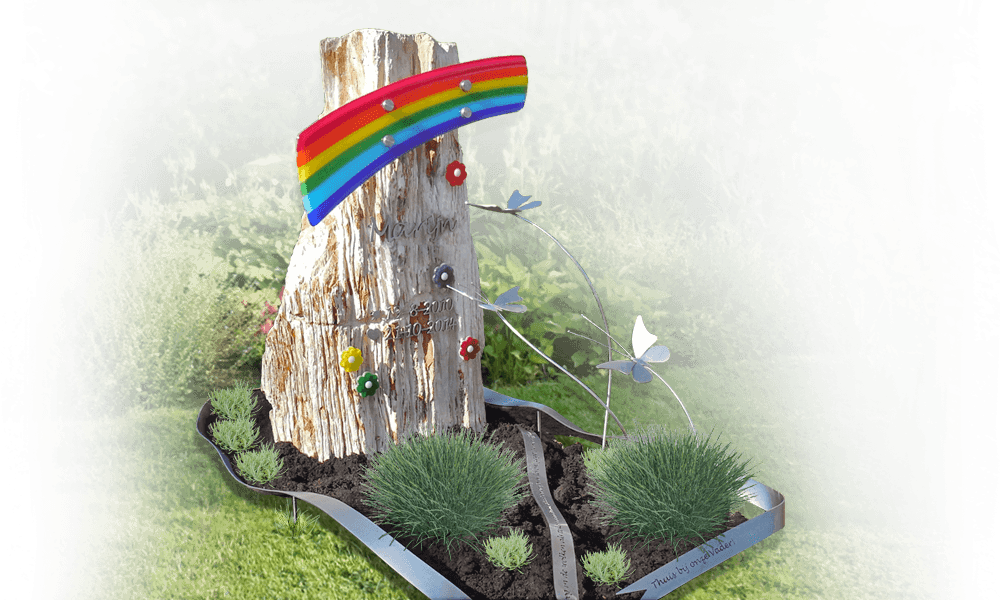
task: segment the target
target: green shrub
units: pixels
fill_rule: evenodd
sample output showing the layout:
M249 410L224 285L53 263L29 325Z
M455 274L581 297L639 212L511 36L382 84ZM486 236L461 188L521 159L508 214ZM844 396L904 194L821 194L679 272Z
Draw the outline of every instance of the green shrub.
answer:
M522 531L513 531L506 537L493 537L485 542L484 547L488 560L495 566L508 570L519 570L529 562L531 551L528 546L528 538Z
M183 207L179 228L208 233L214 241L212 253L229 265L228 284L241 289L269 290L271 300L284 283L289 259L298 236L302 215L302 204L299 198L294 153L263 157L229 172L225 181L215 185L201 182L182 193Z
M527 493L519 483L524 475L523 461L519 464L509 450L500 451L495 445L463 428L458 434L450 433L428 436L412 436L373 458L365 472L363 489L367 502L378 514L379 522L393 525L403 533L417 538L417 544L429 539L444 541L450 550L452 542L457 540L469 543L497 524L504 510L517 504Z
M620 302L630 316L622 319L627 328L638 313L644 316L647 324L673 352L673 363L708 363L803 350L804 331L790 319L790 284L799 281L789 259L789 239L765 234L759 194L748 193L749 187L730 185L736 173L726 169L728 151L715 150L704 153L696 149L706 141L683 135L675 145L653 149L638 142L631 148L606 148L598 141L617 127L610 121L589 131L591 143L559 145L560 123L548 121L542 127L524 114L502 149L503 165L497 169L493 157L480 163L471 145L467 156L469 201L478 204L503 204L514 189L544 203L540 208L523 213L566 245L591 276L606 306ZM543 234L509 216L472 209L472 222L484 285L499 284L502 291L523 281L495 275L524 268L534 280L534 264L549 257L534 241ZM633 295L632 284L651 289L652 294ZM757 179L756 170L747 168L739 176ZM572 265L557 270L576 277ZM603 167L614 162L613 176ZM654 310L662 314L660 320L649 317ZM498 259L481 251L485 245ZM585 311L597 322L597 311ZM540 347L537 337L525 334Z
M707 366L733 360L761 359L780 354L802 353L808 349L808 335L794 296L785 286L778 267L757 247L744 242L726 222L713 226L714 236L697 238L684 222L642 224L641 210L623 214L621 230L608 225L598 230L572 215L550 231L581 263L597 290L613 336L628 346L636 314L642 314L647 326L671 351L671 364ZM498 235L499 244L476 241L483 292L492 297L517 284L529 312L514 317L518 330L556 361L583 375L592 374L592 366L607 360L607 349L569 334L567 329L603 342L604 336L581 318L580 313L601 325L597 302L579 270L553 243L525 223L516 223ZM483 359L496 379L515 386L534 378L545 361L528 349L502 326L492 326L491 317L486 317L487 335ZM540 237L549 244L527 245L514 252L512 238ZM511 245L510 251L494 250L495 246ZM621 235L624 230L631 231L631 239Z
M739 463L739 456L711 439L688 430L667 434L660 430L650 429L644 432L630 432L631 440L609 440L607 447L585 451L584 460L597 503L632 537L670 540L677 547L681 540L697 538L706 542L704 535L725 524L729 513L743 501L740 490L752 476L748 466L750 461Z
M267 446L256 450L243 452L237 456L236 461L237 470L248 482L256 484L265 484L278 477L284 465L275 446Z
M250 418L236 420L218 420L211 426L211 433L217 444L227 452L238 453L247 450L254 444L259 435L259 431Z
M525 223L521 232L529 237L514 234L508 229L498 227L495 222L478 222L474 223L482 293L492 300L514 285L520 286L520 293L529 309L526 313L505 315L512 325L550 357L578 375L587 372L591 365L608 358L600 346L567 333L567 329L593 332L578 314L585 313L600 321L598 310L592 294L581 273L557 246L548 239L531 239L531 235L543 236ZM546 360L528 348L495 316L488 312L484 314L485 341L481 362L488 374L486 385L520 385L545 377L550 367ZM517 256L532 255L531 260L524 262Z
M133 200L133 216L109 230L102 242L101 256L95 262L95 273L90 289L80 304L79 321L89 324L80 343L80 354L102 399L116 406L151 408L181 403L188 405L207 396L211 390L230 385L238 372L234 361L227 356L238 343L244 323L239 298L226 286L227 270L224 261L212 257L213 238L204 234L177 230L177 216L154 200Z
M273 323L291 254L298 235L302 214L295 177L294 155L268 156L228 172L226 180L215 185L204 182L196 183L187 169L178 175L189 185L175 187L178 191L178 229L206 234L213 241L208 253L226 264L225 289L239 302L230 302L229 314L235 338L226 346L225 361L237 375L254 379L259 378L267 331Z
M229 178L234 167L274 151L286 153L292 150L300 123L299 110L313 101L306 93L294 94L282 89L270 90L270 74L266 68L218 65L212 77L195 77L194 83L173 76L167 87L168 96L158 112L154 132L158 141L168 144L175 152L163 160L173 181L171 190L179 199L207 198L230 188L233 182ZM314 65L313 79L309 83L315 82L318 65Z
M626 556L625 552L616 543L604 552L593 552L585 554L581 561L586 575L595 582L611 585L624 580L631 565Z

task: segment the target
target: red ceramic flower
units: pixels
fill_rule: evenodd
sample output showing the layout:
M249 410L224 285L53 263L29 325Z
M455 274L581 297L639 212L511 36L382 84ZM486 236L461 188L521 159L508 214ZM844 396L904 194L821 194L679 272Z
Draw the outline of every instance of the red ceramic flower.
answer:
M465 165L458 161L454 161L449 164L446 170L446 178L452 186L457 186L463 183L467 176Z
M471 336L461 343L460 353L464 360L468 361L476 357L480 349L480 342Z

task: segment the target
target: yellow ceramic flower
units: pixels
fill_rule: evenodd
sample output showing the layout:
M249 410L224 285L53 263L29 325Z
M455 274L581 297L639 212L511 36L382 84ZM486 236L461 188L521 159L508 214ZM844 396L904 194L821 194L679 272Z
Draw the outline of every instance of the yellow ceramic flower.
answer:
M354 372L361 368L362 360L362 355L360 350L352 346L341 353L340 365L348 372Z

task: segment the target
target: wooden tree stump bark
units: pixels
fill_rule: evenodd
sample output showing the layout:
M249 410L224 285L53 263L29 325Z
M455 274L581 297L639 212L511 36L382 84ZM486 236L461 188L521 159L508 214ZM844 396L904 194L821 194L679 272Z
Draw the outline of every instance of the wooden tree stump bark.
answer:
M472 301L433 283L434 268L445 263L453 268L457 287L473 295L479 291L479 271L470 231L465 185L452 186L445 177L446 166L463 157L456 132L451 131L403 155L363 184L314 228L303 215L301 232L290 260L281 306L267 338L262 367L262 388L273 406L271 419L275 441L289 441L305 454L321 460L353 454L379 452L414 431L429 436L456 424L481 432L486 422L479 358L466 362L460 354L460 342L468 337L484 341L481 309ZM356 98L404 78L459 62L456 45L437 42L428 34L407 35L368 29L321 41L325 104L324 115ZM340 366L341 354L351 346L362 351L362 369L351 373ZM378 376L379 389L372 396L362 397L356 389L358 378L367 371Z

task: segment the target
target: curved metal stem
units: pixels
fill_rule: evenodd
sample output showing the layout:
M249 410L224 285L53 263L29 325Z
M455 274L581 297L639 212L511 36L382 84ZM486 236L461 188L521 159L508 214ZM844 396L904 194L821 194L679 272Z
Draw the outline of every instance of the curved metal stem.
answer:
M608 361L610 362L613 358L611 351L611 337L609 331L610 330L603 306L594 286L586 272L580 264L566 248L553 236L540 226L516 213L511 213L516 217L533 226L550 238L573 262L578 268L583 275L597 303L605 327L604 331L608 337ZM602 449L605 445L606 439L610 399L612 380L611 373L609 370L607 384L607 400L602 437Z
M607 404L602 401L589 387L544 353L529 341L508 321L503 316L498 310L496 314L514 334L533 350L548 361L582 387L588 392L600 403L619 425L625 438L630 439L623 425Z
M674 397L684 410L684 414L687 415L688 422L691 426L691 431L697 435L698 431L695 427L690 414L688 414L687 408L681 400L681 399L670 385L663 377L661 377L659 373L650 368L649 372L656 376L667 388L674 396ZM592 341L596 344L600 344L600 342L591 339L584 335L580 335L580 334L570 330L570 333L578 337L582 337L583 339ZM626 353L625 356L632 360L636 359L631 355ZM580 316L589 321L591 320L581 314ZM616 344L618 343L616 339L615 341ZM618 344L620 346L622 344Z
M673 394L684 411L689 421L692 432L697 433L697 431L691 419L685 406L671 386L657 373L651 368L647 369L659 379L664 383Z

